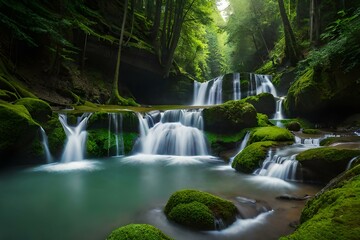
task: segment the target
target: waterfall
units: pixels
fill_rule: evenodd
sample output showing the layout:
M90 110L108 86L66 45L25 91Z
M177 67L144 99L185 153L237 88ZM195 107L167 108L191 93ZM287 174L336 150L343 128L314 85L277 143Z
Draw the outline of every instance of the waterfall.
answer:
M208 155L207 143L204 135L202 131L203 127L203 123L202 112L198 110L169 110L164 112L161 116L160 122L157 123L152 127L150 129L147 122L140 113L138 113L140 134L140 138L137 144L137 150L142 153L147 154L170 155L185 156Z
M240 78L240 73L234 73L233 78L233 100L237 100L241 99L241 95Z
M270 80L271 76L269 75L265 75L255 74L256 90L256 95L260 94L261 93L270 93L275 97L277 97L276 89L275 88Z
M250 132L248 131L244 137L244 138L241 143L239 149L236 154L232 157L230 159L229 164L231 167L234 159L246 146L250 137Z
M203 82L205 83L200 83L196 81L194 81L194 104L192 105L202 106L207 104L207 102L206 100L208 87L210 82L212 82L213 81Z
M318 138L301 138L297 136L295 136L295 142L296 144L300 144L308 146L320 146L320 140L322 139Z
M213 84L210 89L209 94L208 103L206 104L210 105L221 104L223 103L222 94L222 88L223 76L219 76L221 77L216 78Z
M289 156L282 156L275 154L274 155L271 149L270 149L268 153L268 155L264 162L263 161L262 167L254 171L254 174L278 178L285 180L290 180L294 181L300 179L298 178L297 177L297 171L298 161L295 160L296 154Z
M113 132L115 136L116 154L116 156L124 155L124 146L122 128L122 120L123 122L122 114L120 113L108 113L109 122L108 139L108 156L110 156L111 140L111 129L113 129Z
M283 108L282 109L283 102L285 98L286 97L280 97L276 102L276 110L275 115L273 119L274 120L282 120L284 119Z
M41 140L44 150L47 163L51 163L53 162L53 158L50 152L48 143L48 139L47 135L45 131L41 126L40 129L41 134L42 138L42 142Z
M346 168L346 170L347 170L351 169L353 162L359 159L360 159L359 156L355 156L357 157L352 158L349 162Z
M61 158L61 162L66 162L79 161L84 159L86 139L87 135L86 128L88 120L91 115L90 113L85 113L80 117L78 118L76 126L70 126L67 121L67 114L59 114L59 120L62 125L66 135L67 139L63 153Z

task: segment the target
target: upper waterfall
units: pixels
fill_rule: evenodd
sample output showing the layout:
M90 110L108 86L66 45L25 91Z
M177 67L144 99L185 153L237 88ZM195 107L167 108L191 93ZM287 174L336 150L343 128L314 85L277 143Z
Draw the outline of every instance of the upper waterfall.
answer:
M201 83L194 80L194 90L193 105L198 106L210 105L214 105L221 104L229 100L238 100L249 96L253 96L265 92L270 93L277 98L277 93L275 88L271 81L271 75L265 75L249 73L234 73L220 76L211 80Z

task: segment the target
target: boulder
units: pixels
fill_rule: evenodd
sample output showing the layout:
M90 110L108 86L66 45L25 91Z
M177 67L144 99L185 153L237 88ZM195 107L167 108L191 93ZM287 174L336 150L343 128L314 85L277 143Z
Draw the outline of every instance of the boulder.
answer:
M203 113L204 121L204 127L206 131L223 134L227 134L231 133L238 132L243 129L257 126L257 114L255 108L251 104L242 102L240 100L236 101L229 101L223 104L204 109Z
M227 227L235 221L238 211L235 205L231 202L208 193L196 190L180 190L171 195L165 207L164 211L168 219L190 228L198 230L220 230L223 224L215 224L221 222Z
M266 116L272 117L274 114L276 110L276 103L275 99L273 95L269 93L262 93L255 96L251 96L247 97L241 101L246 102L252 104L255 108L258 113L262 113L268 115Z
M252 132L250 137L249 142L250 143L265 141L269 141L288 142L294 142L294 137L289 130L282 128L274 126L269 126L271 127L263 127L255 128Z
M155 227L151 225L145 224L130 224L125 226L124 226L117 229L111 232L111 233L107 238L107 240L134 240L138 239L145 240L171 240L171 238L165 235L165 234Z
M17 105L23 105L28 111L33 119L41 123L45 122L49 120L52 114L52 110L49 104L42 100L34 98L21 98L14 103Z

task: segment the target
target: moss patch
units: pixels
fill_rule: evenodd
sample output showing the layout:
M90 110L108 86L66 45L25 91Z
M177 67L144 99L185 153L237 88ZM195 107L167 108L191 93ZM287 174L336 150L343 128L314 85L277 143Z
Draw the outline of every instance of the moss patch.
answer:
M171 240L171 238L167 236L158 229L151 225L145 224L131 224L119 228L113 231L107 238L107 240L136 240L140 239L145 240Z
M301 127L300 123L296 121L291 121L287 123L286 124L285 126L288 130L293 131L300 131Z
M225 224L229 225L235 221L238 211L234 204L231 202L205 192L203 192L196 190L180 190L171 195L165 207L164 212L169 219L189 227L200 230L208 230L215 229L215 219L222 219ZM211 219L209 218L211 213ZM189 216L194 214L194 216Z
M223 134L227 134L242 130L242 129L257 126L256 109L250 104L239 101L229 101L221 105L211 107L207 109L204 109L203 113L205 128L206 131Z
M289 130L283 128L275 127L277 126L273 126L269 127L265 127L255 128L251 134L249 141L249 143L259 142L264 141L289 141L293 142L294 141L294 137Z
M267 153L268 149L273 146L276 145L276 142L270 141L266 141L264 142L259 142L253 143L249 145L235 157L233 163L232 162L232 167L237 171L245 173L251 173L256 169L260 167L262 162L265 160Z
M23 105L29 112L33 119L34 119L39 122L45 122L49 120L52 114L52 111L50 105L44 101L40 100L41 99L29 98L21 98L14 103L17 105Z
M265 114L269 116L273 115L275 113L276 107L275 108L276 103L275 99L273 95L269 93L262 93L255 96L250 96L243 99L240 101L252 104L255 108L257 112Z
M339 149L328 147L323 148L309 149L297 155L296 159L299 161L303 169L303 177L305 181L309 181L313 180L326 182L333 178L345 170L350 160L355 157L360 155L360 150L355 150Z
M304 129L303 128L302 133L307 134L319 134L322 132L320 130L316 129Z
M321 140L320 145L323 146L328 146L335 143L339 143L354 142L360 142L360 136L346 136L344 137L331 137Z
M307 202L301 216L301 225L294 233L289 236L281 238L282 240L289 239L357 239L360 235L360 222L359 218L360 210L360 166L359 166L349 171L332 183L331 187L328 187L314 198Z
M267 115L266 114L258 113L257 114L257 122L259 127L262 127L273 126L273 125L269 120Z

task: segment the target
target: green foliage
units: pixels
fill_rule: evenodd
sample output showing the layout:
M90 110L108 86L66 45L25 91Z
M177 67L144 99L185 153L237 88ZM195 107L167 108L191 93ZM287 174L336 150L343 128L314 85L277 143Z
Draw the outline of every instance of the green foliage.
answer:
M275 143L277 142L269 141L263 141L265 142L261 142L253 143L249 145L235 157L233 162L232 164L232 168L233 168L237 171L245 173L251 173L255 170L261 166L261 164L265 159L269 148L277 144Z
M203 111L205 121L205 130L211 132L223 134L227 134L239 131L245 128L257 126L256 112L255 108L250 104L239 101L228 101L226 103L208 108Z
M294 137L289 130L282 128L274 126L269 126L271 127L265 127L255 128L252 132L250 137L249 142L250 143L265 141L288 141L292 142L294 141Z
M359 166L345 173L345 175L339 178L333 183L331 187L326 189L308 202L302 212L301 219L301 225L294 233L286 237L281 238L282 240L289 239L350 239L357 239L360 233L360 222L358 216L360 213L360 166Z
M170 220L172 220L184 226L201 230L214 230L214 219L212 211L205 205L196 201L192 201L194 202L183 204L179 204L174 207L170 212L168 216Z
M45 122L50 119L50 118L52 114L52 110L49 104L39 99L31 98L21 98L14 103L17 105L23 105L28 110L30 114L33 119L39 122Z
M145 224L131 224L119 228L113 231L107 238L107 240L136 240L140 239L145 240L171 240L171 238L167 236L158 229L151 225Z
M181 190L172 194L167 203L165 207L164 211L168 218L172 219L182 224L185 224L193 228L207 230L211 227L214 229L215 227L214 220L219 218L223 220L225 224L229 225L235 221L235 218L238 211L234 204L231 202L205 192L203 192L196 190ZM190 218L194 213L194 215L189 222L184 218ZM212 216L212 227L210 221L210 213ZM195 224L197 225L190 225Z

